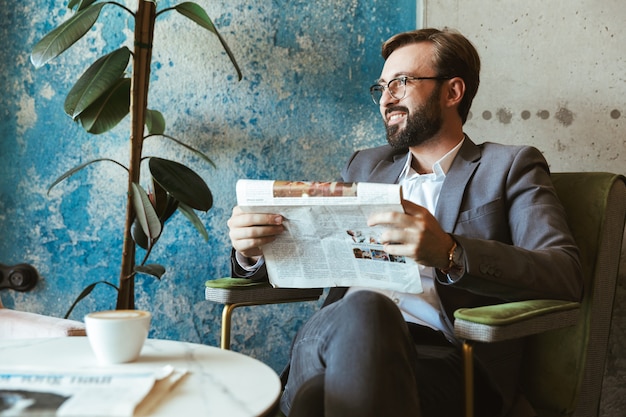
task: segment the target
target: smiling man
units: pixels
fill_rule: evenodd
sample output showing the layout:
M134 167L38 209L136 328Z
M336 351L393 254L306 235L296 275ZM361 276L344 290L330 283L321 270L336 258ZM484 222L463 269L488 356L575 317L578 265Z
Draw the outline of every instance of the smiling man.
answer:
M453 332L453 310L513 300L540 298L577 300L581 293L581 272L577 249L566 224L564 212L551 183L547 162L535 147L508 146L491 143L476 144L462 130L479 84L480 59L473 45L461 34L448 30L424 29L395 35L382 46L385 63L379 79L369 90L379 108L387 131L387 145L355 152L341 173L343 182L401 183L405 213L385 212L372 215L367 224L386 226L382 238L389 255L412 257L419 264L423 293L412 294L358 287L331 289L323 306L299 331L293 343L289 366L284 375L285 386L280 409L289 416L403 416L450 417L462 415L463 391L460 345ZM517 385L522 346L515 341L476 348L476 416L493 417L510 414L515 407L516 416L534 416ZM233 250L232 265L233 276L267 279L261 247L284 230L280 215L244 213L236 206L228 223Z

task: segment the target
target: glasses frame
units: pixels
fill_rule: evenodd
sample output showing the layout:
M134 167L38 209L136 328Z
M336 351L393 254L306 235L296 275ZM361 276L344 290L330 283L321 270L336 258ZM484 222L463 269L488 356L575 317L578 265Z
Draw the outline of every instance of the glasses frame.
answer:
M391 79L386 85L377 83L370 87L370 94L373 101L375 105L380 105L380 101L386 89L388 91L390 96L396 100L402 100L406 95L406 85L407 81L411 80L415 80L419 81L424 80L435 80L439 81L448 80L454 77L442 76L421 77L407 76L402 76ZM390 84L400 81L400 87L402 87L402 94L399 98L391 92ZM380 94L380 97L376 98L376 95Z

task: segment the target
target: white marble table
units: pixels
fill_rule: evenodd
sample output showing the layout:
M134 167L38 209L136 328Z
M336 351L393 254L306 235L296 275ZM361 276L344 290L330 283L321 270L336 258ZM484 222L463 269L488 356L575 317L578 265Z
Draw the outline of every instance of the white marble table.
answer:
M190 372L161 400L149 415L156 417L206 417L219 416L238 417L265 416L277 403L281 389L279 377L270 367L257 360L238 353L200 344L162 340L148 339L142 350L140 358L136 362L110 366L105 368L134 370L150 368L157 369L167 365L182 369L186 369ZM63 368L70 370L99 367L86 337L66 337L62 338L6 340L0 342L0 367L20 365Z

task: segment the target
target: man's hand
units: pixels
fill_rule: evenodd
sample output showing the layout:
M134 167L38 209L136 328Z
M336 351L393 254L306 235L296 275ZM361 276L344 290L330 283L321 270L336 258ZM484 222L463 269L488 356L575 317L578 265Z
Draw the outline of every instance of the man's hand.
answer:
M382 212L371 215L368 220L368 226L382 225L386 227L381 236L384 245L384 249L387 253L398 256L406 256L412 258L417 262L423 265L439 268L447 268L449 264L448 252L453 245L453 240L450 235L443 231L435 217L426 209L407 200L402 201L405 213L389 212Z
M233 208L231 217L227 222L229 229L229 235L233 248L242 255L255 261L262 255L261 246L273 241L277 236L284 231L283 220L282 216L274 214L247 213L242 211L240 207L237 206Z

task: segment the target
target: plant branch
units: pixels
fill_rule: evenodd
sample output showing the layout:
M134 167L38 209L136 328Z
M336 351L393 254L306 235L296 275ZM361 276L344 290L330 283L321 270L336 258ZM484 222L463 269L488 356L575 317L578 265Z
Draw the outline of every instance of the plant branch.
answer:
M169 7L165 8L156 13L155 17L161 16L160 15L173 10L176 10L176 7Z
M144 266L146 263L154 246L154 244L158 239L159 238L155 239L149 239L150 243L148 248L143 259L140 264L142 266Z
M188 145L176 138L172 136L164 134L150 134L145 137L144 140L150 138L157 136L163 137L172 141L187 149L200 157L206 161L214 168L216 167L212 160L202 152Z
M116 5L120 7L125 10L134 17L136 16L134 12L130 9L124 5L116 2L107 2L110 4Z
M87 34L99 19L103 8L109 4L120 7L134 18L134 50L124 47L100 58L85 71L66 98L64 109L75 121L79 121L85 131L95 134L104 133L114 127L130 112L130 163L127 167L112 159L102 158L83 163L59 176L49 188L48 192L59 183L95 162L111 161L128 171L128 184L119 287L104 281L100 281L117 289L117 309L135 309L134 279L137 273L149 274L160 279L166 271L162 265L146 263L154 245L158 240L162 226L177 208L187 217L207 241L208 233L194 210L207 211L212 207L213 199L210 189L198 174L181 163L157 157L142 157L143 143L148 137L159 135L171 140L195 154L215 167L214 163L202 152L164 133L166 124L162 113L147 108L155 18L165 12L174 10L203 28L215 34L236 70L240 81L243 75L232 53L204 9L193 1L186 1L157 13L157 0L137 0L137 10L133 11L117 1L95 0L68 0L68 8L75 11L74 15L49 32L33 48L30 59L35 68L39 68L64 52ZM142 159L149 159L149 170L156 190L149 196L139 184ZM92 291L97 283L88 286L70 308L68 315L78 302ZM137 245L146 250L141 264L137 265ZM124 76L131 60L132 74L130 78ZM133 183L140 194L133 197ZM149 135L143 136L146 128ZM138 237L137 243L132 236Z
M131 233L135 215L132 200L132 183L139 183L141 159L147 103L153 37L156 12L156 3L146 0L138 0L138 6L135 18L134 58L131 85L131 96L130 119L131 131L130 140L131 144L130 157L126 220L123 245L122 264L120 275L120 290L117 302L117 309L134 309L134 282L133 277L135 262L135 245Z

